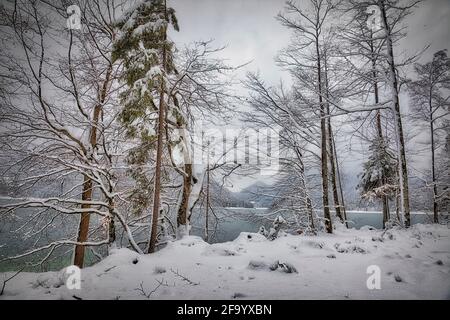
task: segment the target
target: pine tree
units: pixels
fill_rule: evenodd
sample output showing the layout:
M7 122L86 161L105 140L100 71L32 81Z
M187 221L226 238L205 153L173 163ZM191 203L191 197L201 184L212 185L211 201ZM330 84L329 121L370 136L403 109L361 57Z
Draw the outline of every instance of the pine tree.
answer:
M113 60L123 60L125 71L122 77L127 87L121 95L123 109L120 115L120 120L126 129L129 138L138 140L140 144L129 153L129 161L134 167L132 176L138 180L136 192L138 209L143 210L148 206L148 190L151 186L151 182L145 175L143 167L149 163L152 153L156 147L156 160L155 173L153 181L153 202L151 235L148 249L149 253L155 251L158 222L158 214L160 206L161 178L161 172L166 113L170 111L168 107L168 98L166 93L168 85L168 77L176 73L174 62L174 45L167 37L169 24L178 32L179 28L174 9L167 7L165 0L145 0L124 14L123 19L117 23L121 33L114 45Z
M382 201L387 197L394 195L398 187L396 176L397 174L397 162L395 157L388 148L384 139L378 137L373 140L369 148L370 153L369 158L363 165L363 171L360 175L360 181L358 185L362 198L367 199L378 199ZM386 227L387 218L383 216L383 227Z

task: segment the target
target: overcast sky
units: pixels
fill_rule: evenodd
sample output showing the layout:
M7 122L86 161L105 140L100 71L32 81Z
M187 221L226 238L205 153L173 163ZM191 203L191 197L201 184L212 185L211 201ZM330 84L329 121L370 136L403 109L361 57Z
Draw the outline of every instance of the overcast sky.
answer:
M218 46L227 44L228 48L223 53L224 57L228 58L232 64L238 65L249 61L253 61L246 69L251 70L259 70L267 81L276 82L282 77L286 78L285 74L274 64L273 60L278 51L288 44L290 37L289 32L273 17L284 8L285 0L168 0L168 4L176 9L180 25L180 32L171 32L172 39L180 45L198 40L214 39ZM434 51L446 48L450 49L450 0L424 0L420 7L416 9L413 15L408 17L408 37L402 44L401 50L411 53L419 50L428 44L432 44L425 58L429 58Z
M273 18L284 7L284 1L278 0L170 0L170 4L175 8L181 29L179 33L172 33L172 39L179 44L197 40L205 40L214 39L217 46L227 45L227 49L223 52L223 56L227 58L232 65L239 65L251 61L253 62L245 69L255 70L259 69L267 80L277 81L283 73L274 65L273 59L277 52L289 42L289 33Z
M246 71L259 71L267 83L275 85L282 79L287 82L289 78L287 73L279 69L274 62L274 58L280 50L288 44L290 39L290 33L275 19L276 13L283 11L285 0L168 0L168 4L176 9L180 27L180 32L171 32L171 37L179 47L193 41L214 39L217 46L227 45L222 54L233 66L253 61L240 72L243 77ZM443 49L450 49L450 0L424 0L420 6L412 15L407 18L408 36L396 49L398 54L410 55L419 51L427 45L431 46L422 57L422 61L429 60L435 51ZM233 189L237 190L251 183L251 180L240 178L235 181ZM343 154L350 160L360 162L363 156L355 154ZM346 161L347 170L354 170L355 162Z

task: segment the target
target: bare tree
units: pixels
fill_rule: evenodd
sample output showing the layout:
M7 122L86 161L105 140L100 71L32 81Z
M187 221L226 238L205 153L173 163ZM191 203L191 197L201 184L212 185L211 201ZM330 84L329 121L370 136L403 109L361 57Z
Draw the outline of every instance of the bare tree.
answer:
M327 232L332 233L332 224L329 203L328 173L329 175L327 143L329 143L326 116L326 104L321 53L321 47L323 43L325 30L332 13L336 8L340 1L325 1L311 0L302 7L298 6L294 1L286 1L286 7L285 14L279 14L277 18L280 22L294 33L295 38L295 42L279 56L279 64L290 69L297 74L296 79L317 95L321 133L321 163L322 185L322 197L324 216ZM315 78L311 75L304 77L307 72L315 74ZM306 51L310 49L309 53L301 53ZM305 69L302 73L299 69Z
M353 13L350 24L357 25L354 29L348 29L346 36L353 44L363 49L357 53L372 64L371 73L359 73L359 79L365 78L364 82L372 84L376 100L381 97L379 84L381 79L389 93L390 100L383 102L377 101L374 105L388 105L393 117L394 129L399 171L399 187L405 227L410 227L410 211L408 177L406 158L405 134L403 128L399 97L402 80L399 71L400 67L410 64L417 56L410 57L400 63L394 52L395 43L406 35L402 22L412 11L419 1L408 1L404 2L397 0L383 0L357 1L349 0L343 3L349 4L350 9ZM375 13L377 22L369 29L363 26L364 12L366 17L366 25ZM381 131L377 129L379 139Z
M338 180L339 164L337 159L337 155L335 151L334 138L331 115L330 101L334 101L337 105L339 98L335 96L339 94L340 88L331 83L331 75L332 71L329 66L331 59L330 55L334 49L333 44L329 38L327 44L322 47L321 58L323 61L324 67L323 71L324 79L324 87L326 102L326 112L327 118L326 118L328 134L328 153L330 164L331 183L333 199L334 201L336 215L343 224L346 219L345 216L345 207L341 203L338 190ZM338 71L336 82L340 81L339 79L342 74ZM343 197L341 201L344 201Z
M1 135L1 149L3 154L8 154L12 160L2 166L3 177L11 182L10 186L15 188L14 197L3 197L5 203L1 208L5 217L23 209L29 209L30 216L20 229L31 228L28 233L40 239L45 232L54 226L55 221L73 226L74 218L81 217L81 228L73 228L56 240L45 243L36 240L34 248L14 257L18 258L47 251L44 260L49 258L56 249L68 246L76 246L75 263L83 267L84 247L93 246L115 245L115 220L119 221L134 249L140 251L125 220L117 205L121 195L116 193L117 177L116 163L118 158L114 152L119 133L114 125L115 106L111 98L117 91L117 86L111 85L121 67L111 65L108 55L113 35L107 27L107 22L83 24L83 30L66 29L67 10L62 3L48 3L44 1L25 2L17 1L2 8L2 30L8 35L9 47L3 49L1 55L3 62L1 73L11 75L7 85L10 91L2 112L2 121L4 129ZM103 13L105 2L79 2L85 10L85 17L97 17ZM29 196L38 188L45 188L46 184L62 186L42 197ZM96 224L90 228L89 221L92 215L97 216Z
M426 121L429 126L430 132L431 169L432 177L431 185L433 192L433 214L435 223L439 223L439 206L438 183L436 172L436 153L437 145L435 141L437 132L439 129L439 121L443 119L449 115L448 109L450 105L450 96L445 96L445 90L450 88L450 60L447 56L446 50L442 50L435 53L431 62L424 64L416 64L415 69L418 79L409 83L409 90L413 102L413 106L421 120Z
M177 57L177 76L173 79L169 93L172 98L173 103L172 107L176 116L176 121L167 120L172 129L171 135L168 139L168 151L172 158L172 165L179 175L183 178L182 189L177 209L177 223L179 235L189 234L190 224L193 209L198 202L205 176L209 170L204 158L201 163L195 163L192 147L196 142L193 136L217 122L226 123L232 111L234 103L238 98L231 90L233 83L230 77L239 66L235 67L225 64L223 59L215 57L225 48L212 46L212 41L203 41L194 43L184 48ZM181 154L181 164L176 164L173 160L174 156L177 152ZM194 145L196 152L202 152L204 145ZM171 147L175 144L178 148ZM174 134L173 129L178 132Z
M395 60L393 44L394 42L393 37L398 36L398 30L396 33L395 28L399 22L410 13L410 9L414 7L419 1L413 2L407 5L401 5L398 0L378 0L377 4L381 12L381 18L383 26L383 34L380 36L386 40L386 58L389 68L389 79L388 83L391 89L392 101L392 111L395 123L395 130L397 141L397 148L399 168L399 175L401 199L405 223L405 227L411 226L409 196L409 187L407 165L406 160L405 141L401 116L399 95L400 87Z
M374 32L370 27L369 14L370 5L350 0L344 3L342 12L350 13L349 21L339 28L338 38L343 40L347 44L339 48L341 55L346 62L346 67L352 70L353 80L352 90L359 96L364 96L369 92L373 92L373 102L376 106L381 103L380 94L380 88L383 84L384 79L381 75L383 74L382 55L381 53L384 48L385 39L374 38ZM375 120L376 138L363 138L372 142L373 139L377 140L378 146L373 150L382 152L377 159L380 164L387 151L384 149L387 145L383 136L382 114L382 110L376 110ZM383 217L383 226L385 226L389 219L389 198L388 194L383 193L377 195L381 198ZM387 184L386 170L382 168L380 180L378 178L376 188L381 188ZM359 63L353 59L355 57L363 61L363 64Z
M305 153L315 160L321 160L315 149L320 149L320 131L314 124L316 115L304 112L307 107L301 108L304 103L301 98L295 99L295 93L286 93L282 86L278 89L267 87L258 75L249 73L244 84L250 92L248 102L254 111L246 113L243 117L245 121L251 123L256 127L267 127L272 128L276 126L280 127L279 137L281 146L280 157L281 168L278 181L273 185L277 190L273 196L274 202L272 209L274 215L280 212L290 213L289 216L294 216L293 223L297 229L306 227L310 230L316 230L314 222L315 217L312 206L312 202L309 194L305 163ZM305 225L304 216L308 221Z

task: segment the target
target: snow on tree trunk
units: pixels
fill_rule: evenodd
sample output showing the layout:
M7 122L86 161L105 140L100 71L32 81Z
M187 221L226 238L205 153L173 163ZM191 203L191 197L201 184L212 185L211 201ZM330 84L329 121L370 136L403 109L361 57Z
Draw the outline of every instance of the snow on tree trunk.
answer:
M450 60L447 55L447 50L441 50L434 53L432 61L428 62L424 64L416 63L414 67L418 80L412 81L408 84L413 110L417 112L419 119L427 123L429 127L430 136L431 168L431 185L433 197L432 201L433 211L433 219L435 223L439 223L439 203L444 195L439 195L438 186L442 183L443 186L449 185L437 170L440 166L436 163L436 151L440 148L439 144L440 136L438 134L440 130L448 128L448 120L443 119L450 113L444 108L449 106L448 99L448 91L450 80ZM443 163L448 162L448 157L446 160L443 152Z
M328 157L327 146L328 142L327 135L325 106L323 100L323 95L321 73L322 66L321 68L318 34L316 40L317 73L318 89L318 96L320 112L321 140L321 167L322 189L322 200L323 208L326 230L328 233L332 233L332 224L330 212L329 202L328 179Z
M371 33L371 39L369 43L371 58L372 75L373 79L374 100L375 104L379 104L379 90L377 78L377 58L375 52L374 46L373 33ZM384 229L389 219L389 212L388 195L383 195L382 200L383 227ZM379 109L376 114L376 127L378 138L383 145L384 139L383 135L381 119L381 112ZM387 183L384 169L381 173L381 185L385 185Z
M100 120L100 115L102 111L102 107L107 97L108 92L108 88L112 79L112 65L110 64L107 70L101 89L98 94L99 100L97 104L95 105L92 116L89 139L90 150L93 154L96 149L98 141L98 131ZM90 213L82 213L80 220L77 241L79 243L87 242L88 238L90 219ZM84 176L84 181L83 185L82 198L83 201L92 201L93 185L92 180L88 176ZM73 264L81 268L83 267L84 261L85 246L77 245L75 248ZM85 209L91 206L85 203L81 208Z
M167 7L165 0L149 0L140 2L125 12L123 16L117 23L120 33L114 44L113 61L122 60L124 67L122 78L126 84L125 90L121 94L121 101L123 108L119 118L126 129L127 136L135 141L139 141L140 145L129 153L135 171L135 179L147 180L146 173L139 169L147 165L156 140L156 155L154 171L153 194L151 230L148 246L148 253L155 252L159 222L159 213L161 205L161 170L163 163L163 154L168 142L163 140L166 132L166 120L170 115L170 95L165 92L169 90L169 77L176 73L173 54L174 45L168 38L168 29L170 24L177 32L179 28L174 9ZM134 202L141 212L147 209L147 200L141 198ZM158 121L149 115L158 112ZM145 186L151 188L150 183ZM152 126L156 124L156 130Z
M80 219L77 241L78 243L82 243L86 242L88 238L90 218L90 213L82 213ZM83 186L82 201L88 202L92 200L92 193L93 189L92 180L85 175ZM75 248L74 255L73 264L79 267L79 268L83 268L84 263L85 245L76 245ZM80 208L85 209L91 208L89 204L82 204Z
M193 185L196 181L193 171L193 158L191 154L191 150L189 149L188 136L187 130L184 127L179 129L181 141L180 146L182 149L184 169L183 174L183 185L180 202L178 206L177 219L177 238L181 238L189 234L190 230L189 221L189 200L192 193Z
M432 106L430 103L430 128L431 144L430 149L431 147L431 156L432 160L431 164L432 172L433 196L433 217L434 223L439 223L438 210L437 195L438 197L437 187L437 183L435 165L435 147L434 130L433 113Z
M340 220L343 224L344 220L341 211L341 205L339 199L338 191L337 187L335 154L334 150L333 139L333 133L330 112L329 99L330 101L330 92L328 78L328 70L326 48L324 51L324 65L325 95L327 100L326 105L327 120L328 138L328 152L331 171L331 182L333 198L335 209L336 215Z
M164 81L161 81L161 86L159 112L158 120L157 141L157 145L156 164L155 168L154 189L152 217L152 221L151 234L148 249L148 253L153 253L156 247L158 224L158 217L160 205L161 183L161 173L162 159L163 147L164 123L165 114L164 91ZM163 49L163 65L165 65L165 49Z
M387 50L387 56L389 67L389 85L391 90L392 100L392 111L394 118L394 124L396 137L399 172L400 178L399 177L400 189L401 203L405 220L404 223L406 228L411 225L410 218L409 189L406 157L404 137L400 107L398 81L394 58L393 46L390 28L387 21L387 15L384 1L381 1L379 6L382 14Z
M286 222L285 220L282 216L278 216L273 222L272 226L268 232L267 237L267 239L272 241L276 239L277 238L282 226L287 223ZM264 232L263 230L260 231Z
M208 160L206 176L206 202L205 219L205 223L204 238L207 243L209 239L209 221L210 193L210 169L209 158L208 156Z
M206 171L202 165L191 165L192 171L192 175L189 181L189 191L186 191L188 188L183 188L182 202L180 205L181 213L179 210L179 214L177 218L178 227L177 228L177 238L182 238L190 234L191 227L190 222L193 210L200 196L203 184L204 177Z

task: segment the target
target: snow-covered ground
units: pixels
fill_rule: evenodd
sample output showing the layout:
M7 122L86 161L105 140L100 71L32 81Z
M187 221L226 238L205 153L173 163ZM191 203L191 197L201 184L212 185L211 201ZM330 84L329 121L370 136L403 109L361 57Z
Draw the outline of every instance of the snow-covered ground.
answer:
M322 234L318 236L286 235L270 242L259 234L243 233L233 242L209 245L197 237L191 236L169 244L166 248L152 255L141 256L127 249L117 249L108 257L97 265L81 270L81 290L69 290L66 286L67 275L64 271L38 274L22 273L7 283L4 294L0 299L202 299L450 299L450 230L447 226L425 225L416 225L408 230L395 229L385 232L363 228L359 230L338 228L333 235ZM369 290L367 286L367 267L377 265L381 271L381 289ZM2 278L13 274L0 274L0 286Z

